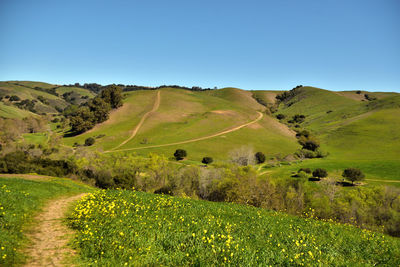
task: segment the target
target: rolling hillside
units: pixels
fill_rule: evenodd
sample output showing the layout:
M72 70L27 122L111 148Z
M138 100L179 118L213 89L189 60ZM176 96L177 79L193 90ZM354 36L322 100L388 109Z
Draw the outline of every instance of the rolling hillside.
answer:
M261 150L270 155L279 154L287 155L294 152L298 147L293 131L289 130L286 126L264 113L265 107L257 103L250 92L228 87L220 90L195 92L184 90L168 88L164 88L157 91L137 91L128 93L123 107L111 114L110 119L84 134L64 140L66 145L71 145L76 142L81 143L88 137L105 135L93 147L100 148L109 153L114 153L120 151L131 151L141 154L152 152L163 153L170 157L178 146L187 150L191 159L198 160L205 156L210 155L218 159L224 159L230 150L242 146L249 146L257 150ZM148 114L137 131L134 138L130 138L136 126L144 115L152 110L158 94L160 99L156 110Z
M124 92L124 105L119 109L112 111L108 120L96 126L91 130L78 136L62 138L64 145L71 147L75 144L83 144L88 137L96 137L96 142L90 149L110 153L126 152L147 155L151 153L161 153L170 158L177 148L187 149L189 162L199 162L205 156L211 156L217 160L226 160L231 150L244 146L249 147L255 151L263 151L267 156L267 160L273 157L283 158L301 148L295 137L295 130L307 129L320 140L322 150L329 153L328 158L307 160L293 167L284 165L278 169L268 169L265 173L287 176L293 169L301 166L324 167L333 171L349 167L361 167L371 180L400 180L400 115L400 95L396 93L355 91L335 92L306 86L300 88L290 100L277 105L276 96L284 91L249 91L233 88L203 91L193 91L170 88ZM0 116L7 118L22 118L28 116L35 116L41 112L57 114L55 107L65 107L70 104L64 99L63 94L67 93L68 101L75 97L79 103L95 96L90 90L74 87L67 87L36 82L9 81L0 83L0 93L3 98L0 104ZM6 96L16 95L23 99L35 100L36 114L11 102ZM287 122L296 114L303 114L306 118L297 128ZM276 114L283 114L287 117L280 121L275 118ZM32 137L25 135L26 140L37 140L38 134ZM38 100L39 95L47 100L47 105ZM276 109L275 113L271 114L270 109ZM45 141L45 134L40 141Z
M333 92L311 87L302 87L297 95L287 103L281 103L278 112L286 115L286 122L295 114L303 114L307 117L300 127L310 130L320 139L322 149L329 152L329 156L324 159L305 162L297 167L325 167L333 171L349 167L358 167L365 171L371 179L390 179L400 180L400 95L395 93L367 93L377 99L372 101L363 101L356 99L360 95L355 92ZM276 172L282 173L282 169ZM285 168L292 169L290 166Z
M87 98L91 98L95 95L93 93L85 89L73 87L67 87L40 82L20 81L7 81L3 82L0 82L0 95L1 99L0 104L0 117L9 118L21 118L34 115L31 113L40 114L57 114L71 103L78 104L84 103ZM69 103L63 98L63 94L67 92L72 92L71 96L68 98ZM10 101L10 96L18 96L20 99L16 101Z
M156 265L169 266L221 266L260 266L271 265L288 266L294 265L363 266L385 265L390 266L399 265L400 240L350 226L315 220L311 218L303 218L242 205L191 200L163 195L156 195L129 191L107 190L96 192L81 200L70 217L70 225L79 232L75 240L78 245L81 265L108 266L133 265L148 266Z

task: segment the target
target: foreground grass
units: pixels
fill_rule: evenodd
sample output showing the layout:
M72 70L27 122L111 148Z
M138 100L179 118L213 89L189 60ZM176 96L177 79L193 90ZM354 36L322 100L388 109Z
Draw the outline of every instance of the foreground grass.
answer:
M9 266L22 263L25 259L25 255L21 254L20 250L27 241L24 235L24 232L32 222L35 213L38 212L47 200L63 195L76 194L82 192L90 191L89 187L76 183L68 179L54 178L48 178L45 180L28 180L12 178L0 178L0 266Z
M353 265L362 266L378 264L392 266L400 264L400 240L349 226L319 221L309 218L302 218L245 206L193 200L128 191L108 190L90 194L77 205L70 217L70 225L79 231L75 241L81 252L81 264L101 266L121 266L125 265L144 266L166 265L171 266L208 265L260 266L273 265Z

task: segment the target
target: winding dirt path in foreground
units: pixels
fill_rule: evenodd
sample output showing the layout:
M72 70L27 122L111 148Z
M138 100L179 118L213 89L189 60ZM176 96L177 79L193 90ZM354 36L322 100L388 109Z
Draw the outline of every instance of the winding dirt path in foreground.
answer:
M263 118L263 113L262 113L258 111L257 112L259 116L254 120L249 122L227 130L211 135L193 139L173 143L157 145L147 146L132 148L122 149L109 151L105 151L104 153L117 152L133 150L136 150L150 148L155 148L169 146L177 145L195 142L208 139L222 135L236 131L244 127L248 126L257 122Z
M85 193L77 195L65 197L50 201L48 205L43 210L35 219L39 223L28 236L33 244L27 248L26 252L30 257L27 264L25 266L29 267L50 266L63 266L63 262L65 254L73 255L74 251L70 248L67 245L70 236L73 232L64 224L63 220L68 207L73 202L84 196Z
M139 130L146 119L150 114L158 110L160 103L160 94L161 90L157 91L156 99L154 103L153 107L151 110L144 114L140 121L134 129L131 134L130 137L125 140L120 144L109 151L105 151L107 152L111 152L111 150L115 150L120 147L124 145L134 138L138 131Z

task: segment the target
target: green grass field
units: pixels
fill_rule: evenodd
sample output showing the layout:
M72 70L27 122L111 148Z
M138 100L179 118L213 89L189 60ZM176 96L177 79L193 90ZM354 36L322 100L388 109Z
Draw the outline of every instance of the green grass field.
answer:
M0 117L5 118L19 118L19 119L30 116L35 116L35 114L34 114L29 111L17 108L17 107L9 105L6 105L2 102L0 102Z
M241 266L298 265L371 266L375 265L396 266L400 264L400 240L350 226L314 220L310 214L305 218L290 216L285 214L239 205L208 202L128 191L109 190L97 192L88 196L78 204L70 217L70 225L79 232L74 242L81 256L78 264L96 266L219 266L224 265Z
M48 200L55 198L62 195L76 194L82 192L88 192L94 190L87 186L72 181L68 179L56 178L47 178L31 180L16 178L8 178L0 177L0 266L8 266L17 265L23 263L26 257L21 251L28 241L24 235L35 222L33 220L34 216ZM17 174L15 177L19 177Z
M221 89L217 91L193 92L175 89L166 88L161 90L161 102L158 110L150 115L145 121L134 138L119 149L129 149L133 152L143 155L150 153L161 153L171 157L178 145L135 150L140 147L162 145L208 136L227 130L254 120L259 116L257 112L265 109L252 98L250 92L232 88ZM249 146L257 150L263 151L267 154L272 155L280 153L286 155L294 152L298 147L293 132L289 131L287 127L265 114L262 120L252 125L236 131L201 141L185 144L179 146L188 150L190 160L200 160L206 155L212 155L217 159L225 159L230 151L241 146ZM64 139L65 144L71 145L77 142L82 144L86 138L106 134L92 147L107 150L117 146L129 137L130 133L144 114L152 108L156 95L156 91L138 91L128 93L124 106L110 115L110 120L97 126L93 130L78 136Z

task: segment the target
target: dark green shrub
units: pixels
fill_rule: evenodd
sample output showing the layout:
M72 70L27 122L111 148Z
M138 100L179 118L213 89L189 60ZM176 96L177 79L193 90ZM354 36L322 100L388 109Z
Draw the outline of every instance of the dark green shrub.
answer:
M346 178L352 182L353 185L354 183L354 181L360 181L364 179L365 177L365 176L360 169L356 168L348 168L343 171L342 176Z
M297 171L299 172L297 173L304 172L308 174L311 174L312 172L310 168L301 168Z
M305 115L299 114L297 114L293 116L292 121L297 123L301 123L304 122L305 118Z
M257 164L259 164L264 163L266 159L265 154L261 152L257 152L255 155L256 160Z
M328 174L326 170L324 169L318 168L314 170L312 174L313 176L314 177L319 178L323 178L328 176Z
M11 101L20 101L20 97L16 96L17 95L13 95L8 99Z
M283 114L277 114L276 117L277 119L281 120L285 118L286 116Z
M181 160L187 156L187 152L185 150L181 149L177 149L174 154L174 156L176 159L177 160Z
M91 137L90 137L86 139L85 142L85 146L91 146L95 143L95 139Z
M213 162L213 158L211 157L205 157L202 159L202 163L207 164L209 164Z
M109 171L101 170L94 174L95 181L96 186L103 189L110 188L111 188L115 185L114 180L110 172Z

